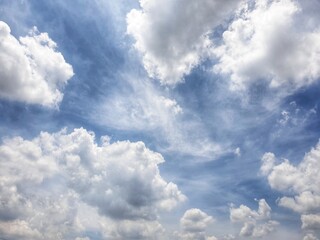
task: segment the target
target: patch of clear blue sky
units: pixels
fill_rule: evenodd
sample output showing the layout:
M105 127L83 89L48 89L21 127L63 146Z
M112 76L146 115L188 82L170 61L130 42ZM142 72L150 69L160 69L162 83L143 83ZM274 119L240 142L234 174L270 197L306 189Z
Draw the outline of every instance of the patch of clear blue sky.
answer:
M152 82L159 91L168 92L188 112L199 119L205 126L211 139L220 144L240 148L241 156L230 153L222 155L214 161L198 162L191 156L163 153L167 162L161 166L162 175L176 183L189 198L187 206L200 208L217 217L228 218L228 204L232 202L236 204L245 204L256 209L254 198L265 198L272 208L276 208L279 213L288 216L292 213L276 206L277 193L270 190L265 180L258 176L260 159L264 152L270 151L281 157L285 157L294 162L299 162L303 157L318 141L320 128L318 107L320 84L315 84L281 100L274 107L268 108L264 107L264 100L272 101L274 96L262 83L252 87L248 95L248 101L243 104L241 97L228 90L227 78L215 75L211 70L214 60L205 62L186 77L185 82L172 89L161 88L157 82ZM137 57L132 51L131 46L132 40L125 35L125 13L138 4L136 1L118 2L117 12L107 6L103 9L93 1L47 1L43 0L17 1L0 0L1 10L0 19L8 23L16 37L27 34L27 29L37 26L40 32L48 32L50 37L57 43L67 62L73 66L75 75L69 82L64 91L64 98L59 111L13 102L0 100L0 136L19 135L30 139L41 131L57 131L66 126L70 128L81 127L94 131L98 137L102 135L110 135L115 140L143 140L152 150L158 150L157 144L162 141L142 131L124 131L93 123L90 118L93 108L107 96L112 96L126 88L130 88L121 73L125 72L143 78L147 77ZM281 125L282 111L289 111L296 122L291 121ZM316 111L309 114L312 109Z

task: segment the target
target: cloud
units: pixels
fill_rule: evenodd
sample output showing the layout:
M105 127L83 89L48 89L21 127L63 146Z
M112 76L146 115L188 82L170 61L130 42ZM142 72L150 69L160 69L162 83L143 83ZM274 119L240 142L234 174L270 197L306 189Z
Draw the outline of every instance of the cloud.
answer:
M307 215L303 215L301 216L302 226L303 229L320 229L320 215L313 214L309 214Z
M320 210L320 180L317 173L320 171L319 159L320 153L320 144L317 144L317 146L307 153L302 161L296 166L293 165L286 159L276 166L276 159L270 161L268 156L276 157L271 153L266 153L262 158L262 162L261 171L267 176L269 184L272 188L281 192L288 192L294 195L294 197L282 197L279 201L279 205L289 208L300 213L306 213Z
M307 234L303 239L304 240L320 240L318 238L311 233Z
M319 176L320 166L319 162L320 150L320 144L318 143L315 148L312 148L311 151L306 154L301 162L296 166L290 163L289 160L285 159L280 163L277 164L278 161L272 153L266 153L262 158L262 164L261 168L263 173L267 176L269 184L272 188L290 196L282 196L278 201L279 206L285 207L301 214L302 229L307 230L309 229L314 230L320 229L320 181ZM318 239L311 234L307 234L304 239ZM268 161L268 156L273 156L273 162ZM268 171L262 170L267 167Z
M259 202L259 206L258 211L253 210L248 207L244 205L240 205L240 207L236 208L232 205L230 209L230 220L233 222L240 222L244 224L240 231L240 236L249 237L254 237L256 238L263 237L274 231L276 226L280 223L270 220L271 208L263 198Z
M1 67L0 74L0 97L8 100L25 102L31 104L38 104L49 107L56 107L61 101L63 97L61 90L74 73L71 65L67 63L61 53L56 51L58 45L49 37L48 33L41 33L34 27L27 36L16 39L11 33L10 27L4 22L0 21L0 63Z
M274 154L270 152L269 153L265 153L262 158L263 165L262 163L260 170L260 171L263 175L267 175L271 172L273 167L274 167L275 161L276 159Z
M0 226L13 226L9 228L0 228L1 233L11 239L20 239L21 232L38 237L38 239L56 239L57 234L63 239L86 237L85 232L93 229L105 236L114 236L110 239L126 238L131 239L150 239L162 231L162 227L158 222L158 213L162 211L169 211L186 198L174 183L167 182L161 177L158 165L165 161L160 154L147 149L142 141L134 143L126 141L110 143L107 138L102 138L100 146L96 143L94 134L84 129L76 129L69 134L64 130L51 134L44 132L32 140L25 140L20 137L5 139L0 148L0 197Z
M93 113L88 115L90 120L104 126L118 130L142 134L147 134L148 138L153 138L161 152L173 152L176 154L196 156L199 159L211 160L216 158L227 152L234 152L230 150L211 139L204 124L194 113L189 110L182 107L176 99L168 95L166 91L162 91L156 88L149 79L137 78L133 79L129 76L124 76L125 85L125 90L116 92L104 98L94 109Z
M231 79L231 89L236 90L245 90L249 85L258 81L266 81L267 85L274 89L278 88L285 92L289 92L301 87L306 86L316 81L320 75L320 57L319 53L320 47L320 30L317 24L311 24L315 17L311 13L310 7L305 4L301 6L296 1L288 0L273 1L263 0L257 0L252 4L248 2L244 2L238 11L235 18L230 24L228 28L223 34L223 42L220 46L216 47L214 51L220 62L214 67L217 72L230 75Z
M209 224L213 222L213 218L204 212L199 209L197 209L193 208L186 211L180 220L180 225L182 229L181 233L178 234L181 240L215 240L217 239L213 236L207 236L206 231L206 230L209 225Z
M223 240L232 240L236 239L234 235L230 234L229 234L225 236L224 235Z
M1 236L5 239L10 239L8 240L15 239L27 239L25 240L34 239L41 239L41 233L38 231L30 228L28 223L24 221L16 220L17 221L7 222L2 222L0 225L0 230Z
M236 7L237 0L218 1L206 0L200 3L189 0L185 1L179 0L172 1L140 0L141 10L132 9L127 16L127 32L135 38L135 48L142 54L144 66L150 77L158 78L162 84L175 85L183 80L183 76L189 74L193 67L197 65L207 56L212 43L209 37L212 29L222 22L224 17Z

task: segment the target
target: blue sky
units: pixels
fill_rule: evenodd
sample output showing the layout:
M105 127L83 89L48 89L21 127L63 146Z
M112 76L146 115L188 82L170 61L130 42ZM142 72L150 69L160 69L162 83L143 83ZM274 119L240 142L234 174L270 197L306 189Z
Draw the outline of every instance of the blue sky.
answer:
M297 239L310 240L320 238L320 151L319 138L320 42L319 15L320 5L318 1L271 0L185 1L179 0L79 1L0 0L0 173L0 239L175 239L179 240L274 239Z

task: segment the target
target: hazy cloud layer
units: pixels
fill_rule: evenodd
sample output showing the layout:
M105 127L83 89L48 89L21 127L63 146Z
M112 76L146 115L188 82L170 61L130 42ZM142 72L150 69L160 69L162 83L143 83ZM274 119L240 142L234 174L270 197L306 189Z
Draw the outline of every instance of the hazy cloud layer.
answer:
M49 37L48 33L41 33L34 27L27 36L16 39L11 33L10 27L4 22L0 21L0 63L1 67L0 74L0 97L6 99L16 101L20 101L33 104L38 104L50 107L56 107L61 101L63 97L61 90L74 73L71 65L67 63L61 53L57 51L57 44Z
M227 152L231 152L235 151L228 146L224 147L211 139L206 128L199 118L191 113L184 110L175 99L168 96L164 96L160 90L155 88L148 79L127 79L128 86L124 92L112 94L112 95L103 99L102 103L94 107L94 113L89 115L89 118L101 125L124 131L145 133L150 137L154 137L155 141L159 141L159 148L164 152L172 152L190 155L206 159L213 159Z

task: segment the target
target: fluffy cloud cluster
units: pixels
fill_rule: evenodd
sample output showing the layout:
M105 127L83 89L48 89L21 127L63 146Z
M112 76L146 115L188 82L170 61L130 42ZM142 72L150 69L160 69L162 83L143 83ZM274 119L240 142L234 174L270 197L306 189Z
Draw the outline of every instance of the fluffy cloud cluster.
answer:
M305 229L320 229L320 180L319 176L320 166L320 144L317 144L317 146L307 153L302 161L296 166L290 163L289 160L285 159L281 162L277 164L278 161L273 153L265 153L262 159L261 173L267 177L270 186L274 189L289 195L281 198L278 203L279 205L290 209L301 214L302 228Z
M180 220L180 225L182 229L181 233L178 234L180 240L216 240L218 239L213 236L207 236L206 231L207 228L210 223L213 222L213 218L205 213L199 209L188 209L184 214Z
M66 239L85 238L87 232L93 231L111 239L155 239L163 230L158 221L158 212L170 210L180 202L185 200L185 196L181 193L175 184L166 182L160 175L158 165L165 161L160 154L147 149L142 142L133 143L128 141L110 143L106 137L101 139L101 146L95 143L94 134L83 129L76 129L68 135L64 130L55 134L42 133L30 142L19 137L4 140L0 148L0 236L9 236L5 239Z
M233 206L231 206L230 211L230 218L232 222L239 222L244 224L240 231L240 236L247 237L254 237L256 238L265 236L270 233L274 231L275 228L279 223L270 219L271 209L270 207L264 199L260 199L259 202L259 206L258 211L253 210L248 207L244 205L240 205L240 207L236 208Z
M235 18L228 28L223 34L223 44L214 50L219 59L219 63L215 66L215 70L224 74L230 74L232 83L232 89L241 90L251 83L258 80L264 79L270 87L276 88L285 86L292 90L310 84L319 78L320 74L320 32L319 25L314 21L314 17L310 14L307 5L303 6L292 0L255 0L253 5L251 2L243 3L243 6L238 11Z
M303 239L304 240L320 240L311 233L307 234Z
M209 37L210 31L219 24L224 17L234 8L239 0L228 0L224 1L212 0L205 0L200 2L191 0L166 0L162 1L152 0L140 0L141 10L132 10L127 16L127 32L135 38L135 48L142 53L144 66L150 77L158 78L164 84L173 85L181 81L184 75L190 73L191 69L198 64L207 55L212 43Z
M73 75L73 71L72 66L67 63L61 53L56 51L57 46L55 42L49 37L47 33L39 33L35 27L28 36L17 39L12 35L9 26L0 20L0 63L1 67L0 74L0 97L5 99L24 102L34 104L39 104L50 107L55 107L61 102L63 95L60 90Z

